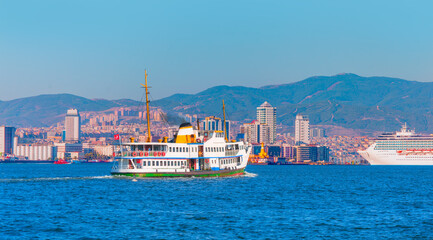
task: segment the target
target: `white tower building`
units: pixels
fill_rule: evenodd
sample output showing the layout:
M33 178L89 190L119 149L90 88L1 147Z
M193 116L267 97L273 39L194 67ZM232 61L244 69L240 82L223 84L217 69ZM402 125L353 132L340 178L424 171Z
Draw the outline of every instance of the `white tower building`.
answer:
M309 121L308 116L300 114L299 113L296 117L295 124L295 144L298 145L303 143L305 144L309 144L310 142L310 136Z
M269 134L269 138L270 142L268 143L275 143L276 139L276 108L271 106L266 100L263 104L258 107L257 108L257 120L262 124L266 124L268 125L270 129Z
M79 141L80 139L81 132L80 117L79 113L77 109L69 109L67 112L65 119L65 141Z

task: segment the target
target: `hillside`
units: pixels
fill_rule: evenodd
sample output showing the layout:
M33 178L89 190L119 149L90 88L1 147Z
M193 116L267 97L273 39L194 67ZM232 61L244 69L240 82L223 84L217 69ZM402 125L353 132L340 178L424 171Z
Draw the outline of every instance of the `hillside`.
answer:
M9 101L4 101L0 102L0 125L8 125L18 127L38 127L49 126L59 121L61 121L68 108L78 108L81 112L86 111L101 111L109 109L113 107L130 106L138 103L134 101L125 99L119 100L112 100L97 99L93 100L69 94L49 94L17 99Z
M376 131L393 131L399 128L402 123L406 122L418 131L433 132L433 103L432 99L433 93L433 83L427 82L406 81L401 79L384 77L363 77L353 74L341 74L333 76L321 76L308 78L302 81L288 84L268 86L257 88L217 86L196 94L177 94L154 102L153 104L161 107L165 110L186 113L202 113L208 115L221 114L221 100L225 99L227 107L226 111L231 120L255 119L256 109L262 102L267 101L277 108L277 117L279 123L294 125L295 114L300 113L309 114L311 124L336 125L348 128Z

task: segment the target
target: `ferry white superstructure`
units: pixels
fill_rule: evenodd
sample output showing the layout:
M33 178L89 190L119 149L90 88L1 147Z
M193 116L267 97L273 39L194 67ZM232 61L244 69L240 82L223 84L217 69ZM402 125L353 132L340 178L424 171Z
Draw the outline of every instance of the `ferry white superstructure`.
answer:
M249 156L251 152L251 146L242 142L226 142L222 131L202 131L194 129L189 123L185 123L180 126L177 136L171 141L164 140L157 142L131 142L115 145L115 163L112 169L112 174L136 177L214 177L235 176L244 174L244 170L247 165Z
M357 152L372 165L433 165L433 136L427 136L419 135L412 131L408 130L406 123L402 128L400 132L392 133L385 133L379 136L374 143L365 150L364 149Z

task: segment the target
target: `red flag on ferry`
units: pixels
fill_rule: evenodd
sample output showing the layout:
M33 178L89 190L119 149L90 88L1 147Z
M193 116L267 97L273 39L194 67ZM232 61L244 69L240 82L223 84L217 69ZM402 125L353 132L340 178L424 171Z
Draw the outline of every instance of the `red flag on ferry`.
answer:
M119 134L115 134L114 136L114 140L119 140L120 138Z

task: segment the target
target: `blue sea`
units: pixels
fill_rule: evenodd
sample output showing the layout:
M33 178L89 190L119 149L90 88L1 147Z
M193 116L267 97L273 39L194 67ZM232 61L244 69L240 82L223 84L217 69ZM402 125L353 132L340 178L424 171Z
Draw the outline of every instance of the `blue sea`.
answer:
M109 175L111 164L79 164L65 165L43 164L0 164L0 239L301 239L405 239L409 238L424 239L433 239L433 167L375 166L248 166L246 176L229 178L197 179L145 179L117 178Z

